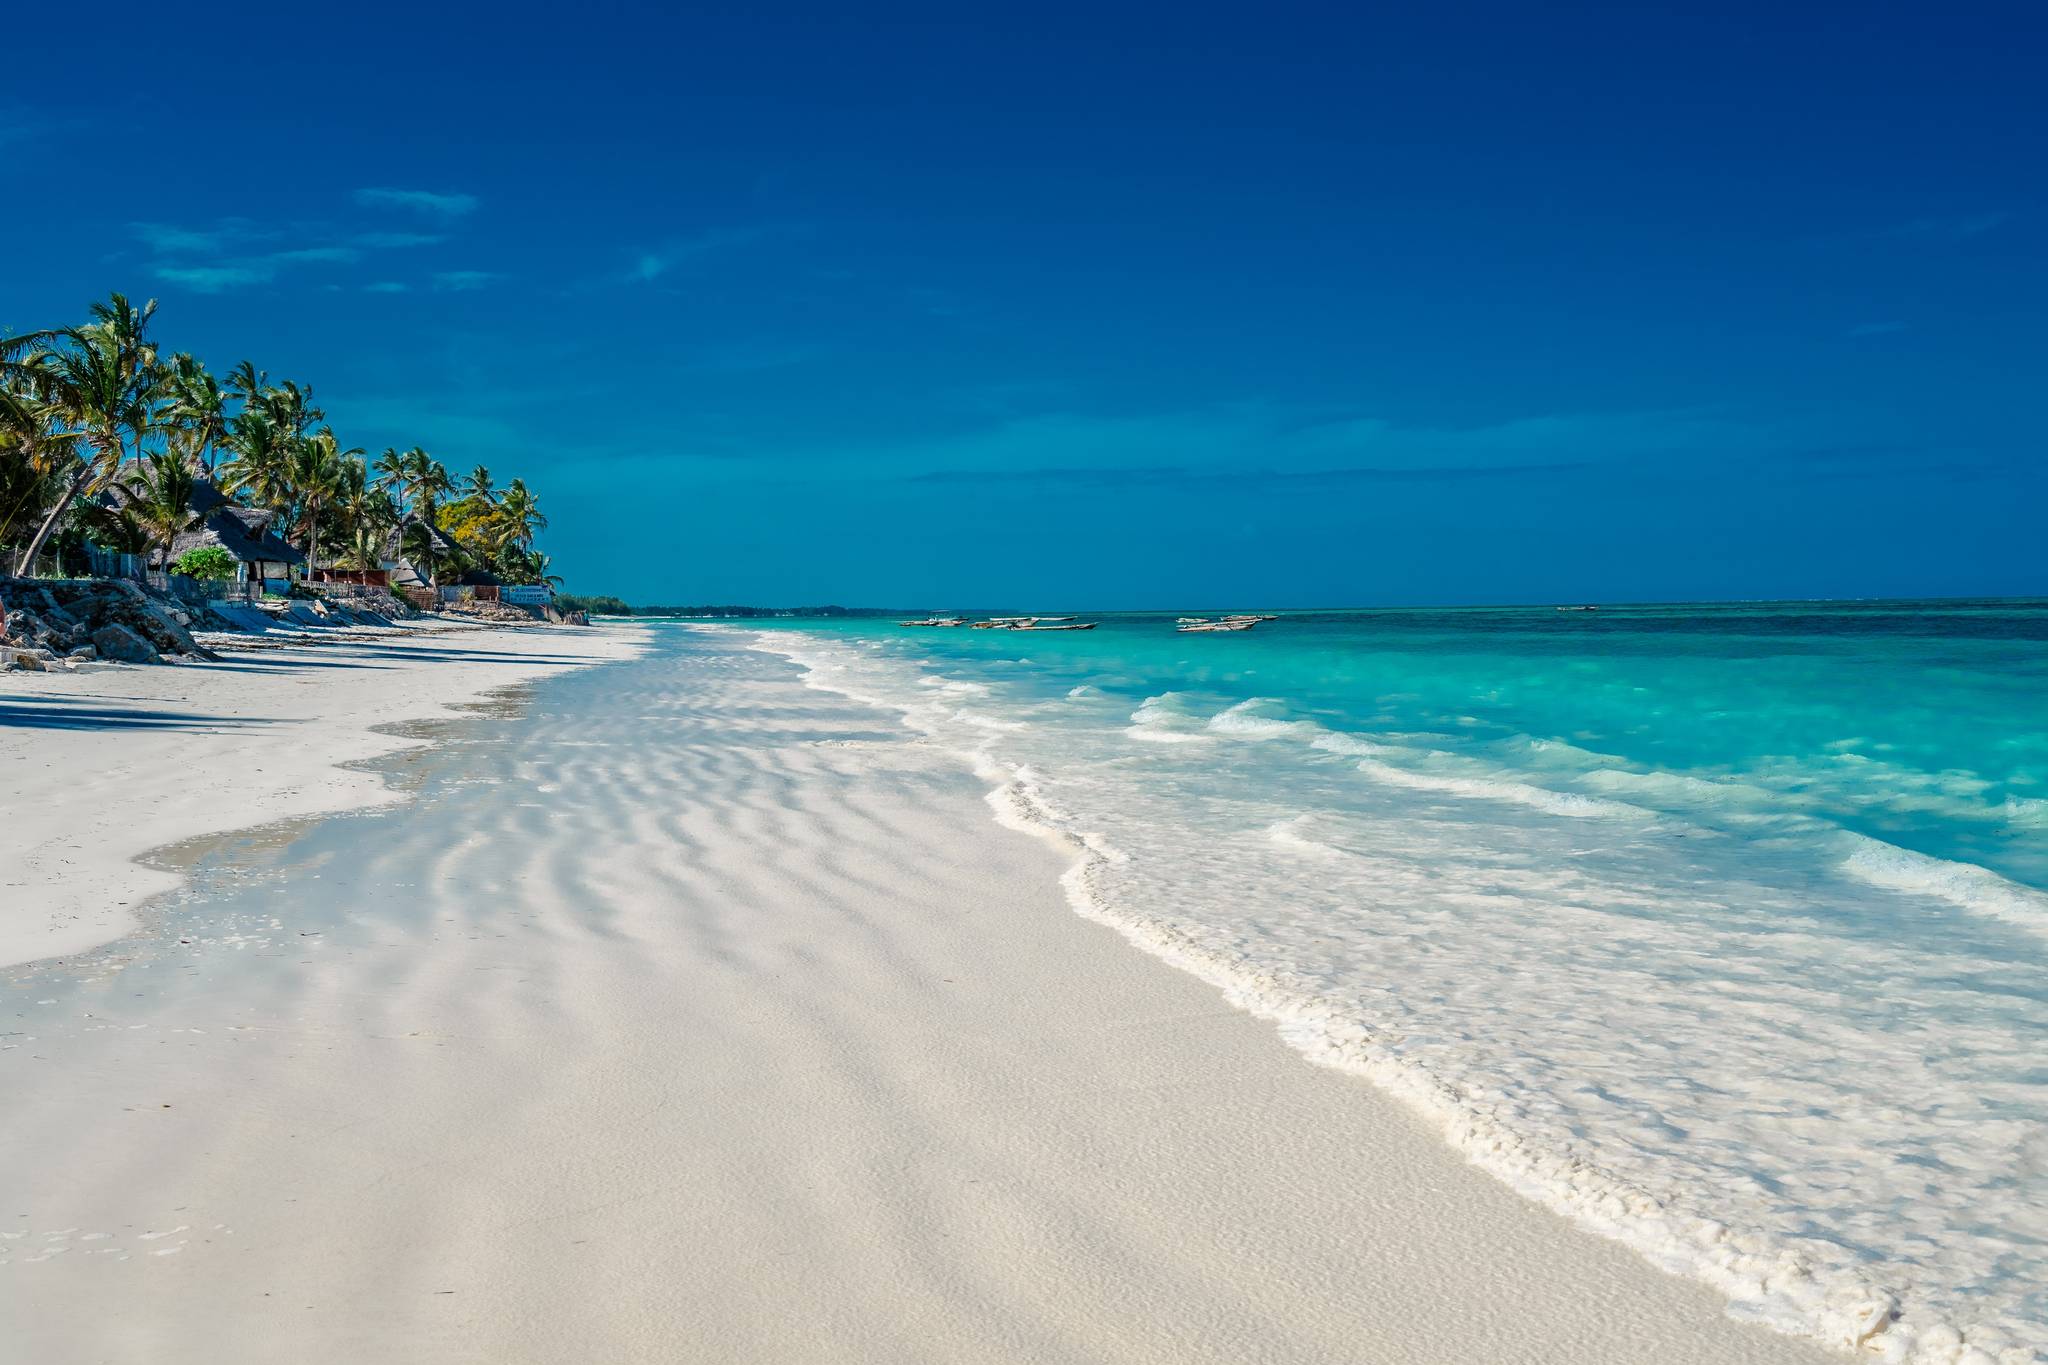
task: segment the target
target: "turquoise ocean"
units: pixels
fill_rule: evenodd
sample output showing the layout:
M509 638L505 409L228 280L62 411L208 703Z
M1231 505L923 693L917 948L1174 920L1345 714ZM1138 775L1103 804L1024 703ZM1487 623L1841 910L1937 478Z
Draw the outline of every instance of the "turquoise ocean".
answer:
M1067 634L908 628L869 618L728 626L807 668L809 681L893 709L923 742L949 747L988 779L996 817L1060 842L1074 857L1064 885L1075 908L1212 982L1314 1060L1360 1073L1409 1104L1468 1157L1538 1202L1724 1293L1735 1313L1891 1360L2024 1360L2048 1353L2048 601L1284 612L1249 633L1178 634L1173 613L1093 615L1100 628Z

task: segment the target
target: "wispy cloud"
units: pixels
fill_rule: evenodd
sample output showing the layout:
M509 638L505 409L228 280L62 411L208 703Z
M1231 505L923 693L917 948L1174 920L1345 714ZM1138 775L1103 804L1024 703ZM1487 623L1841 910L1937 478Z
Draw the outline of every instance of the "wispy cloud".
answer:
M383 187L368 187L354 191L354 200L364 207L397 208L446 219L466 215L478 208L479 200L474 196L466 193Z
M213 293L270 282L276 275L275 267L252 265L206 265L184 266L158 264L151 271L159 280L184 287L199 293Z
M648 282L658 279L685 264L714 252L755 242L771 235L772 228L742 228L713 230L690 237L672 239L640 252L626 278L631 281Z
M1855 338L1880 336L1901 333L1908 330L1908 324L1902 321L1890 320L1864 323L1852 327L1847 330L1846 335Z
M410 286L406 283L394 281L377 281L364 286L364 292L383 294L395 294L409 292Z
M502 277L498 273L479 270L454 270L434 273L432 286L439 292L464 292L482 289Z
M344 264L353 263L361 259L363 252L356 247L341 245L318 245L282 250L271 253L263 259L280 265L291 264Z
M199 227L143 221L131 222L128 226L131 235L154 251L164 254L208 254L244 247L252 243L276 238L278 234L244 218L229 217L218 220L210 226Z
M159 280L198 292L211 293L272 283L291 268L356 264L372 251L420 247L444 241L440 234L409 232L367 232L350 235L318 234L329 238L298 246L281 245L287 233L245 218L227 217L202 226L142 221L129 223L130 235L154 253L148 267ZM296 233L310 233L310 228L298 227Z
M161 258L151 263L151 272L160 280L204 293L212 293L274 282L285 269L296 266L353 264L364 254L354 246L318 245L208 260L180 258L207 253L172 250L161 253Z

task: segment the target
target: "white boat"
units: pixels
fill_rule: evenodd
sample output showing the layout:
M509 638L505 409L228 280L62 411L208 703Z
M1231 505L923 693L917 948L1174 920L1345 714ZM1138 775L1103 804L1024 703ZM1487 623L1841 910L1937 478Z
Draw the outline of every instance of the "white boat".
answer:
M1038 617L1024 616L1020 617L998 617L972 623L972 628L979 629L1025 630L1038 631L1094 629L1096 624L1079 622L1073 616L1054 616Z
M1177 618L1177 627L1183 630L1237 630L1248 629L1260 623L1278 620L1276 616L1242 613L1228 614L1213 618Z
M965 618L930 617L920 620L900 621L896 624L905 627L958 627L966 624Z

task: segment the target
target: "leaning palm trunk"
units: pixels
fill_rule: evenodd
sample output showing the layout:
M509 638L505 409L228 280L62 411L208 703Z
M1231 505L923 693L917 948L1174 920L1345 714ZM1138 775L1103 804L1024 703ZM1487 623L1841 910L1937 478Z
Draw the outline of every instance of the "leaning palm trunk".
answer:
M63 494L45 518L18 559L15 572L17 576L28 576L40 554L60 521L78 495L92 478L92 467L87 464L81 466L68 483Z
M307 558L305 573L307 583L315 580L317 565L319 504L316 500L309 505L306 552Z

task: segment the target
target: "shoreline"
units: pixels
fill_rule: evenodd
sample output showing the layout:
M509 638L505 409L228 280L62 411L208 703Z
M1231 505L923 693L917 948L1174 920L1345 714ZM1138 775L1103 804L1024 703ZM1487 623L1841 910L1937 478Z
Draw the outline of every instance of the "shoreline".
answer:
M342 635L213 640L222 658L143 668L103 666L76 672L12 673L0 716L0 798L10 815L0 839L0 967L73 956L133 933L143 904L177 888L180 876L145 860L166 847L293 818L378 808L405 799L380 776L351 766L429 742L385 732L386 727L435 718L492 690L633 654L632 637L618 629L438 624ZM95 778L116 789L118 800L95 799ZM365 678L341 677L342 670L364 670Z
M1278 979L1251 960L1212 947L1172 920L1122 906L1100 888L1103 871L1127 859L1098 834L1077 832L1071 819L1048 806L1031 772L996 762L984 751L952 746L911 701L871 693L832 675L801 641L754 628L725 626L750 638L750 647L801 668L808 687L897 715L905 727L940 745L987 787L985 800L996 824L1046 843L1065 863L1058 882L1072 914L1103 927L1140 953L1194 978L1233 1008L1268 1027L1299 1060L1361 1080L1426 1126L1446 1150L1534 1206L1568 1221L1583 1234L1614 1242L1658 1272L1714 1292L1732 1320L1754 1323L1821 1350L1889 1359L1944 1360L1960 1332L1939 1320L1897 1330L1902 1305L1897 1295L1869 1280L1819 1266L1760 1231L1734 1229L1696 1208L1674 1205L1576 1153L1549 1150L1475 1105L1429 1070L1404 1059L1361 1024L1298 983Z
M19 1021L0 1054L23 1098L0 1117L0 1312L35 1359L563 1361L1074 1361L1577 1360L1593 1365L1818 1365L1818 1349L1726 1318L1716 1297L1536 1208L1462 1162L1392 1099L1293 1054L1269 1028L1067 906L1054 851L990 822L983 783L879 711L822 694L769 654L702 638L663 642L624 668L572 670L533 690L514 718L479 713L405 767L416 803L220 845L197 884L112 972L39 971L9 1003Z

